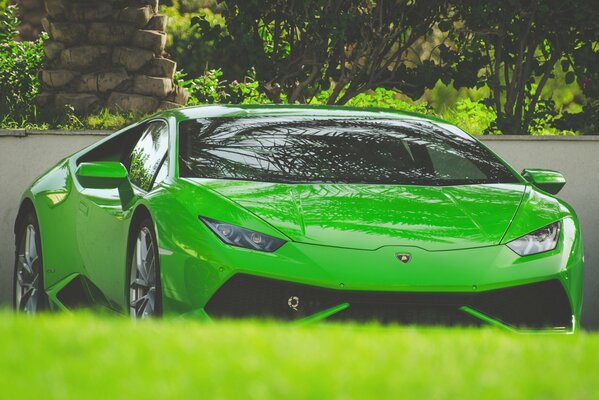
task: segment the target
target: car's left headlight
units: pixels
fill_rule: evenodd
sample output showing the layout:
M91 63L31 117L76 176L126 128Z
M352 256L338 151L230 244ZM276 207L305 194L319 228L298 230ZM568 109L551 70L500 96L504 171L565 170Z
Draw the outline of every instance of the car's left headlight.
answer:
M506 244L508 247L520 256L526 256L540 253L552 250L556 248L559 239L560 229L560 222L558 221L507 243Z
M280 248L286 241L278 238L230 224L216 220L204 217L198 217L224 242L231 245L260 251L273 252Z

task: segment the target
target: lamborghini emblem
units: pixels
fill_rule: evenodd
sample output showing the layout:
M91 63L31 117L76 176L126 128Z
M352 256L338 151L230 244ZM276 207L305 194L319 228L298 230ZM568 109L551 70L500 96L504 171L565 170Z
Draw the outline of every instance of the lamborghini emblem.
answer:
M295 296L293 296L288 299L288 306L295 311L299 311L298 308L300 304L300 300L299 297Z
M396 253L396 258L403 263L406 264L411 261L411 254L407 253Z

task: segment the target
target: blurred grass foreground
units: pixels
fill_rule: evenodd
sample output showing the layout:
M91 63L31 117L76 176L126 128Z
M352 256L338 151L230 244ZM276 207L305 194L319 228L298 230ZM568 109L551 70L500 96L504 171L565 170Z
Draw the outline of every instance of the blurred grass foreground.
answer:
M454 329L401 327L395 326L322 324L300 327L294 325L252 321L224 322L204 324L182 319L153 321L135 324L124 318L78 314L43 315L33 318L0 312L0 390L4 399L109 399L132 398L305 399L356 398L475 399L599 399L599 334L582 332L570 336L512 334L492 329Z

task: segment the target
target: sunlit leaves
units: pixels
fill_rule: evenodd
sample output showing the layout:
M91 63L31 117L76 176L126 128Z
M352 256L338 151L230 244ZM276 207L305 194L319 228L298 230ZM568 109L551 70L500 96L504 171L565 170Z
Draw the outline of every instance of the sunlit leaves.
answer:
M314 95L327 89L334 83L328 103L344 104L355 95L378 87L395 88L415 98L419 97L427 87L431 87L448 73L437 50L423 59L414 47L435 29L448 31L453 26L454 20L446 15L448 4L445 0L424 1L328 0L307 0L303 1L283 0L227 0L225 15L227 34L221 36L214 45L223 53L241 55L237 60L243 70L255 67L257 79L272 101L309 102ZM208 24L199 20L193 20L201 31L210 29ZM226 44L223 40L227 35L230 39Z
M498 116L497 127L505 133L528 133L540 122L553 118L555 110L547 106L552 101L542 97L544 85L551 79L555 79L555 67L560 67L565 74L565 83L569 85L576 81L577 68L572 66L571 57L581 46L589 32L599 32L599 12L594 1L554 0L537 0L533 1L511 0L507 4L474 0L454 0L454 6L464 26L461 30L451 31L452 36L463 57L452 63L456 73L454 85L468 87L489 85L492 98L487 102L494 107Z

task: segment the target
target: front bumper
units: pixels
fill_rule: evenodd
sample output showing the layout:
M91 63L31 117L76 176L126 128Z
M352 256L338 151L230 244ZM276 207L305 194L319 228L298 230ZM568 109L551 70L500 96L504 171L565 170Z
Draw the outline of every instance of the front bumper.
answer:
M330 319L376 320L385 322L463 325L478 324L487 317L507 326L534 328L575 328L581 311L583 262L581 245L574 235L562 238L554 251L521 258L504 245L445 251L428 251L418 247L400 246L385 246L375 250L362 250L289 242L274 253L259 252L225 245L211 233L206 240L184 248L173 244L171 254L160 253L165 313L218 317L259 316L290 319L306 318L343 304L348 304L345 310L332 313ZM292 309L287 304L290 297L299 297L302 306ZM401 263L396 256L405 253L412 255L409 263Z
M329 316L330 320L374 321L388 323L458 326L480 325L484 321L474 315L480 313L506 326L521 329L545 329L574 330L571 307L563 286L558 279L480 293L369 292L351 291L328 289L248 275L240 274L234 276L218 290L204 308L210 317L218 318L256 317L274 319L299 320L307 318L340 305L345 305ZM467 312L473 309L476 313Z

